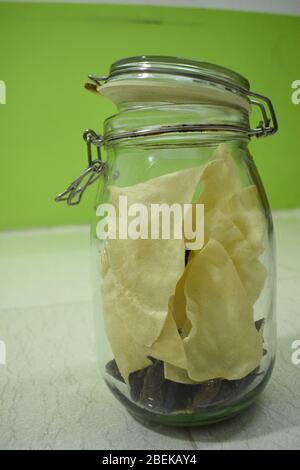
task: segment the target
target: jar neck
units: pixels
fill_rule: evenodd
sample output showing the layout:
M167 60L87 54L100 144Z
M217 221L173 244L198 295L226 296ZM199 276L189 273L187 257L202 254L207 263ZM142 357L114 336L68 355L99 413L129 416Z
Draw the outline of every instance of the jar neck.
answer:
M107 137L117 136L121 134L145 130L164 128L181 128L183 129L198 126L207 126L220 131L228 127L232 127L245 130L249 129L249 114L245 109L214 104L198 103L197 104L156 102L128 102L122 104L118 113L106 120L104 126L104 136Z

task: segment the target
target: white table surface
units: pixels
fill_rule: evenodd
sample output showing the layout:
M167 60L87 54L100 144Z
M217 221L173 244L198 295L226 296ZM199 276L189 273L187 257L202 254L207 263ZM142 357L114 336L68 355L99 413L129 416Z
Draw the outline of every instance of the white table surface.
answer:
M104 450L151 449L159 450L178 449L300 449L300 365L292 365L292 342L300 338L300 213L295 211L275 214L278 255L278 352L276 365L271 381L259 400L247 411L228 422L197 429L177 429L158 426L145 427L135 421L110 394L99 375L95 350L94 328L91 297L89 255L89 231L87 227L76 227L0 233L0 340L6 343L6 365L0 365L0 449L100 449Z

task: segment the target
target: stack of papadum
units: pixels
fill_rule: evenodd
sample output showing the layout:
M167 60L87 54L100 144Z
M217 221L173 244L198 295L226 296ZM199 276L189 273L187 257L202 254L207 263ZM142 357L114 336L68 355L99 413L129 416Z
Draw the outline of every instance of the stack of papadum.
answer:
M236 166L225 144L220 144L211 160L204 166L167 174L129 187L110 187L112 202L117 209L119 195L127 195L128 204L139 202L147 206L153 203L182 204L192 202L197 187L202 186L202 192L198 202L204 204L205 216L205 243L199 251L190 251L187 264L185 264L185 239L156 240L148 239L124 239L107 240L102 255L102 296L106 331L118 368L126 383L130 374L152 364L150 357L164 362L165 379L186 384L200 383L215 378L234 380L243 378L260 364L262 353L262 331L258 331L254 323L253 306L260 294L266 280L266 269L258 259L263 250L263 241L265 230L264 218L258 206L256 186L242 186Z

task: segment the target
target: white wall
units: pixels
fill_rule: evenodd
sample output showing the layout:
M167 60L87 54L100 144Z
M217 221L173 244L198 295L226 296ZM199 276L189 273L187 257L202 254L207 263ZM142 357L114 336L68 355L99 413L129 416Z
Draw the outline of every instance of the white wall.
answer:
M56 0L0 0L0 2L7 1L11 2L16 1L23 2L30 1L36 3L95 3L118 4L133 4L156 5L180 6L193 7L198 7L222 9L229 9L245 11L267 12L271 13L280 14L300 15L300 0L205 0L126 0Z

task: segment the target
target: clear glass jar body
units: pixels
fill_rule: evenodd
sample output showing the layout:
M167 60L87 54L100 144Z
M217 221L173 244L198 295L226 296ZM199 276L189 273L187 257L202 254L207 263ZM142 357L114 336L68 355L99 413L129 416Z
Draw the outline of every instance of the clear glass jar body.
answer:
M135 189L139 184L165 181L164 176L201 168L201 175L192 202L202 201L204 205L204 246L199 251L199 268L195 267L195 254L186 251L184 271L177 281L188 271L190 281L184 280L185 316L190 324L187 331L176 321L177 332L187 358L186 370L176 363L166 365L167 361L172 361L172 350L166 351L167 346L155 347L158 335L152 345L146 332L152 329L142 316L129 311L128 300L119 284L126 283L126 270L136 282L125 286L131 297L141 296L141 284L146 297L159 296L159 278L168 277L173 265L162 256L161 264L148 278L147 264L139 258L133 258L123 244L122 262L116 284L104 284L107 271L105 250L107 241L99 239L98 230L99 216L95 216L92 227L92 238L95 290L95 323L100 366L108 387L117 398L138 419L173 425L191 426L220 421L234 415L250 405L266 385L273 367L276 345L275 305L275 270L273 225L267 198L253 159L248 150L249 139L242 132L185 132L121 139L111 142L106 148L107 175L100 181L96 204L111 203L111 187ZM155 103L139 103L124 106L119 114L106 121L105 132L109 136L122 128L183 123L199 122L247 122L248 116L244 110L216 105ZM212 273L210 263L217 266L215 278ZM174 285L175 304L179 282ZM216 166L212 173L205 178L206 171ZM201 306L196 303L198 286ZM166 301L165 312L169 314L170 306ZM187 346L194 336L193 347ZM225 262L218 268L221 257ZM206 375L201 367L204 360ZM227 370L218 375L216 370ZM243 196L251 193L250 199Z

